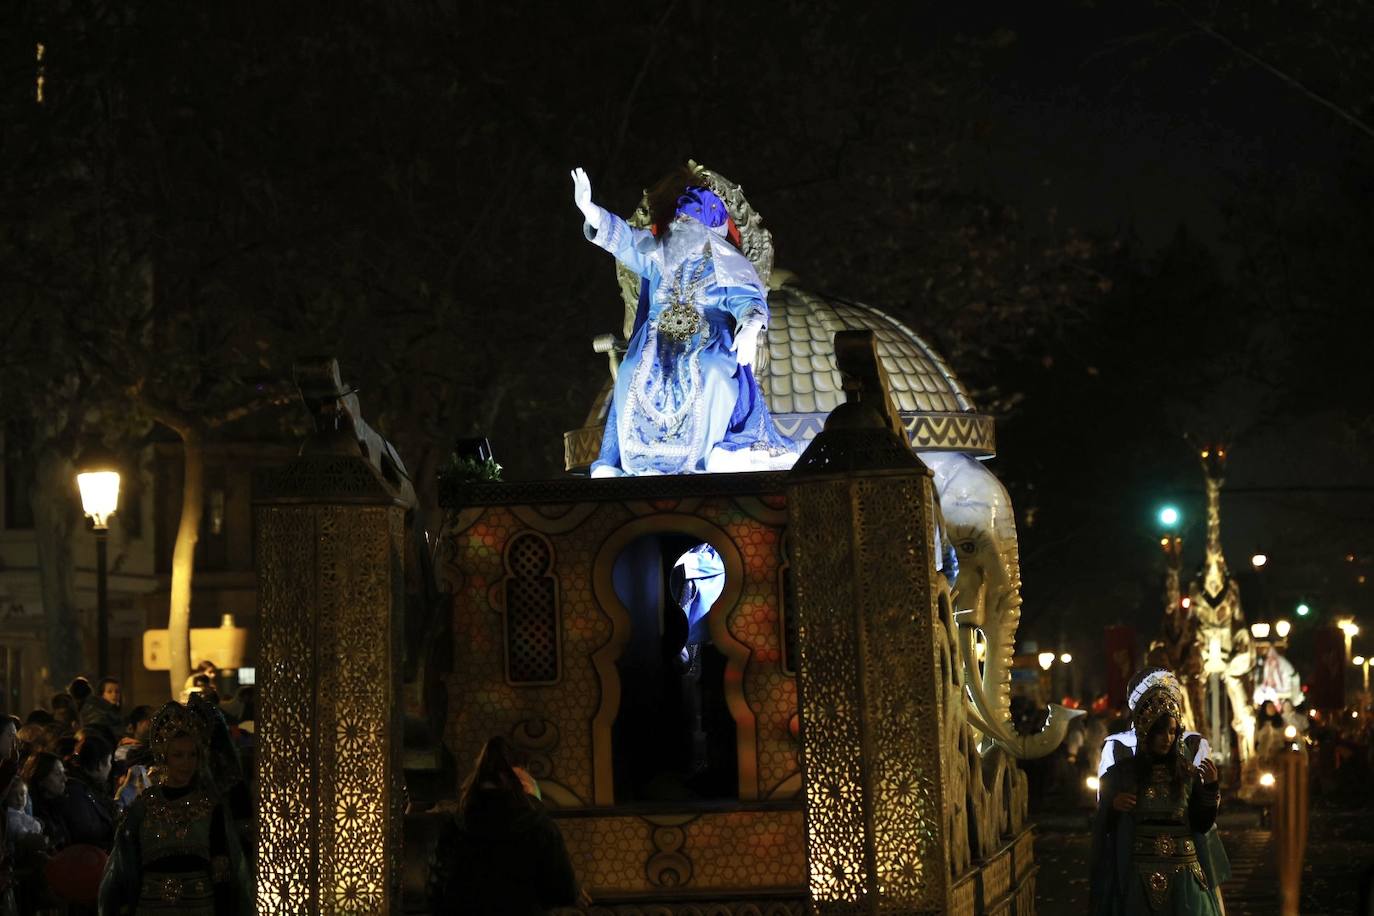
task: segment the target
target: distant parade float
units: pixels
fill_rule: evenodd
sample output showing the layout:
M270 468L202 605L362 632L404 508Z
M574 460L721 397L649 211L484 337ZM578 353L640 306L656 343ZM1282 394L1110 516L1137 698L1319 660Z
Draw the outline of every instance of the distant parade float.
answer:
M565 434L566 477L535 483L502 482L486 446L474 443L440 478L446 525L432 540L413 529L414 494L397 456L366 424L331 361L300 368L317 431L295 463L264 484L258 510L260 595L264 634L259 911L291 913L297 891L321 913L388 912L404 889L406 908L422 907L424 861L459 776L492 736L503 736L524 755L592 902L560 914L1034 913L1035 883L1026 781L1014 761L1053 752L1076 712L1053 705L1042 733L1019 735L1010 723L1010 673L1021 602L1015 518L1006 490L982 463L994 450L993 428L937 354L910 329L871 306L815 296L774 265L771 237L737 185L692 162L656 186L627 221L592 204L589 178L575 170L574 193L591 241L618 257L625 303L622 331L596 340L612 371L583 428ZM312 689L334 657L355 658L341 696ZM305 767L321 775L314 785L285 779ZM366 830L340 833L336 809Z

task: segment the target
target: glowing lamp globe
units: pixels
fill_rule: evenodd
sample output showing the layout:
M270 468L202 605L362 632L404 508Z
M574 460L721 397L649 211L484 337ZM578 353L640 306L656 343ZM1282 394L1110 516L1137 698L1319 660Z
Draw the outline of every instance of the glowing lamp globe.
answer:
M1287 637L1291 630L1291 623L1285 619L1281 619L1275 623L1275 631L1278 638L1282 639Z
M1268 558L1266 554L1258 553L1251 557L1252 566L1256 569L1261 568L1267 564Z
M1267 639L1270 634L1270 624L1263 622L1257 622L1250 626L1252 636L1256 639Z
M1352 664L1357 667L1361 667L1365 664L1366 660L1364 656L1357 655L1352 658Z
M120 473L107 467L98 467L78 472L77 480L82 502L83 511L92 521L96 528L106 528L110 517L117 510L120 487Z
M1040 665L1042 669L1048 671L1052 665L1055 659L1055 654L1052 652L1041 652L1037 657Z
M1059 659L1061 663L1067 664L1072 661L1072 654L1067 652L1060 655Z
M1161 525L1166 528L1173 528L1178 524L1181 516L1179 510L1172 506L1165 506L1160 509L1158 513L1158 520Z
M1274 774L1271 772L1265 772L1261 774L1259 781L1260 785L1267 788L1270 788L1274 786L1276 781Z
M1306 603L1302 603L1297 606L1296 611L1297 616L1306 617L1310 612L1310 607Z
M1297 731L1296 726L1290 725L1285 728L1284 733L1285 738L1291 740L1297 737Z

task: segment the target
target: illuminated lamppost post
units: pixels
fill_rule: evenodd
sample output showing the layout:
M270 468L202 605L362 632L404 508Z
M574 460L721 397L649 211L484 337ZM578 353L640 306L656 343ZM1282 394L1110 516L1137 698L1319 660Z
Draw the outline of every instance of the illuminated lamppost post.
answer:
M1352 664L1361 669L1362 673L1362 690L1363 700L1361 704L1363 708L1368 708L1370 702L1369 691L1369 669L1371 664L1374 664L1374 658L1367 658L1361 655L1357 655L1352 658Z
M1054 701L1051 669L1056 659L1056 653L1049 651L1043 651L1038 654L1037 659L1041 669L1040 682L1040 691L1044 698L1047 705Z
M1272 618L1272 608L1270 600L1268 584L1266 580L1265 571L1270 558L1265 553L1257 552L1250 557L1250 562L1254 573L1258 594L1258 603L1265 618Z
M87 452L83 457L77 476L84 514L91 520L96 539L97 583L97 676L102 677L110 673L108 667L108 649L107 544L109 518L117 511L120 486L120 475L112 458L104 453Z
M1338 621L1338 626L1344 635L1345 643L1345 657L1350 660L1352 656L1352 642L1354 637L1359 634L1360 630L1357 624L1351 618L1345 618Z

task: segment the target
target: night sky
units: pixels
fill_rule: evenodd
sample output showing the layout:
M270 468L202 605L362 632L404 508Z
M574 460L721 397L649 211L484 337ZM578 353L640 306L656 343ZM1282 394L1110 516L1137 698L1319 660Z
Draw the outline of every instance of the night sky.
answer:
M1159 572L1153 510L1170 499L1185 512L1185 571L1199 560L1203 528L1201 475L1184 435L1233 446L1223 531L1233 570L1259 549L1272 556L1263 594L1280 609L1307 599L1320 619L1370 610L1357 576L1374 572L1369 270L1374 247L1374 36L1361 4L1107 3L852 4L822 0L736 5L695 3L218 5L197 10L159 1L116 13L20 3L5 13L0 294L11 325L0 382L45 393L7 405L6 417L70 396L51 388L49 357L83 368L82 396L111 427L139 429L109 392L158 391L192 412L287 378L295 354L333 352L361 388L364 409L427 481L455 436L486 434L512 478L552 476L561 470L561 431L579 426L606 372L589 338L619 328L620 308L609 263L582 239L567 170L586 166L597 202L627 214L645 187L689 156L741 183L776 237L777 260L810 287L887 309L937 345L984 408L998 414L999 454L991 466L1012 488L1022 530L1026 636L1090 657L1107 622L1155 629ZM1189 21L1205 15L1215 29L1349 115L1343 118ZM127 250L157 263L151 318L137 304L148 288ZM34 102L35 44L45 44L46 101Z

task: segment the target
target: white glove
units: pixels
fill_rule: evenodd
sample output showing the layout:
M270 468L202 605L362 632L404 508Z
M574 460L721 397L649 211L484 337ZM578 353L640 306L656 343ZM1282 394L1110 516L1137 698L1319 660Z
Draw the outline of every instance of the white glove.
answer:
M592 202L590 181L584 169L577 167L570 172L574 185L574 203L582 213L587 222L595 226L599 219L598 207Z
M737 354L737 364L743 366L753 366L756 356L758 337L763 327L762 323L756 320L749 320L739 327L730 348Z

